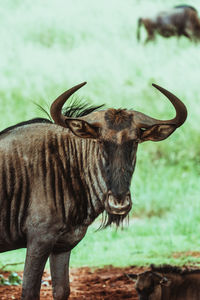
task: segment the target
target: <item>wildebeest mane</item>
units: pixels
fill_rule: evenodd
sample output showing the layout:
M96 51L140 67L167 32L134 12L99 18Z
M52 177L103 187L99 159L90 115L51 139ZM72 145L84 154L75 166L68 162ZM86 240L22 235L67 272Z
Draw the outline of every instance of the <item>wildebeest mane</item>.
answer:
M0 130L0 135L1 135L10 131L19 127L21 127L25 125L28 125L36 123L51 123L53 122L49 120L44 118L36 118L26 121L24 121L8 127L1 131Z
M63 113L66 117L70 117L75 118L84 116L95 111L96 111L104 106L104 103L103 105L93 106L85 102L81 101L77 98L72 97L72 101L69 101L68 106L63 109ZM53 123L50 119L52 118L51 117L47 111L40 105L36 103L35 103L39 108L39 109L47 115L49 119L45 118L34 118L30 120L24 121L8 127L1 131L0 130L0 135L1 135L19 127L26 125L37 123Z
M175 266L167 265L156 266L152 264L151 266L151 270L152 272L167 273L171 273L183 275L198 273L200 273L200 269L193 269L187 268L183 269L179 267Z
M79 99L79 98L72 97L72 100L69 101L67 107L64 107L63 112L63 113L66 117L75 118L82 117L87 115L93 112L98 110L103 107L104 107L104 104L96 106L94 106L89 103L89 104L84 101Z
M189 8L196 12L198 11L192 6L188 5L184 4L186 5L177 5L173 7L176 8Z
M182 269L180 267L174 266L173 266L166 264L158 266L156 266L152 264L150 267L151 267L151 271L155 272L166 273L178 273L178 274L182 273Z

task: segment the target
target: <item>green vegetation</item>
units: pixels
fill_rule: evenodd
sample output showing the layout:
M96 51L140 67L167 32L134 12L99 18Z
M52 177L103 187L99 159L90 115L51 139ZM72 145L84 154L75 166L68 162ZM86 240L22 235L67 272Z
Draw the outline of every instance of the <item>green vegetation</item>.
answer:
M156 118L172 118L174 111L170 104L151 86L153 82L165 87L182 99L188 108L188 121L168 139L159 143L148 142L139 146L137 166L132 183L133 207L129 226L117 231L113 228L95 232L99 225L99 220L89 228L87 235L74 250L71 259L71 266L101 266L106 264L121 265L141 265L153 263L171 263L176 264L199 263L200 241L199 237L200 225L200 144L199 121L200 106L199 102L200 92L200 44L194 44L183 37L178 40L175 38L165 39L159 36L156 41L145 46L136 40L137 19L141 16L149 15L154 11L164 10L180 3L179 1L146 0L142 1L136 0L85 1L47 0L42 1L20 0L9 0L1 2L0 13L1 22L0 33L1 38L0 49L0 97L1 129L21 121L37 116L44 116L32 102L36 102L46 107L62 92L76 84L86 80L88 84L77 93L79 97L96 104L104 103L109 107L123 107L135 109ZM25 250L20 250L0 254L1 265L23 261ZM186 2L198 8L200 3L196 0ZM12 269L22 269L22 265L11 267ZM142 29L142 41L146 34Z
M10 277L6 278L1 274L0 275L0 286L3 285L20 285L22 283L22 279L21 278L17 273L13 272L8 276Z

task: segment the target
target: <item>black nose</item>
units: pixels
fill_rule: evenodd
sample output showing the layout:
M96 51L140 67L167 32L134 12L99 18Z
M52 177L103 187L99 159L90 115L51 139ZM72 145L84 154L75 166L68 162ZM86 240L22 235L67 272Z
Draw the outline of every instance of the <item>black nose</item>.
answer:
M115 197L117 201L117 202L122 203L127 199L132 197L131 196L130 191L126 192L120 192L116 193L116 192L111 190L111 191L108 192L108 195L111 195Z

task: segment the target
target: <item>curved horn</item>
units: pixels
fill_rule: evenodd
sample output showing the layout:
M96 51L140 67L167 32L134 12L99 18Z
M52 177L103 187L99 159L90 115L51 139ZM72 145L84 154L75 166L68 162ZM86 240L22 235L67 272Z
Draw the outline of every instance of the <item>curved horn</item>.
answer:
M176 111L176 117L168 121L161 121L161 124L163 124L163 122L168 124L172 124L176 126L176 127L180 127L185 121L187 117L187 111L186 107L180 99L179 99L173 94L167 90L155 84L151 84L168 98L174 107Z
M82 83L77 85L66 91L57 98L52 104L50 108L50 114L55 123L64 127L66 127L65 121L66 117L62 114L62 108L65 103L70 96L87 83L88 82L84 82Z
M180 127L185 121L187 117L187 110L185 106L181 100L179 99L173 94L167 90L155 84L151 84L158 90L167 97L174 107L176 111L176 117L170 120L160 120L153 118L150 117L144 114L137 112L137 114L135 116L136 121L139 127L150 127L154 125L164 124L171 125L175 125L176 127Z

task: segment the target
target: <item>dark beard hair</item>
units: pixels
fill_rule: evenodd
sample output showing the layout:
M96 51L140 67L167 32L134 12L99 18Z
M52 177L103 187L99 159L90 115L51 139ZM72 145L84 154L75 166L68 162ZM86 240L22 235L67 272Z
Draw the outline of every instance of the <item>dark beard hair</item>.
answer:
M101 223L98 229L99 230L104 229L113 224L118 228L120 225L123 229L124 220L126 219L128 225L129 221L129 217L128 214L122 215L117 215L111 214L105 211L102 214L102 218Z

